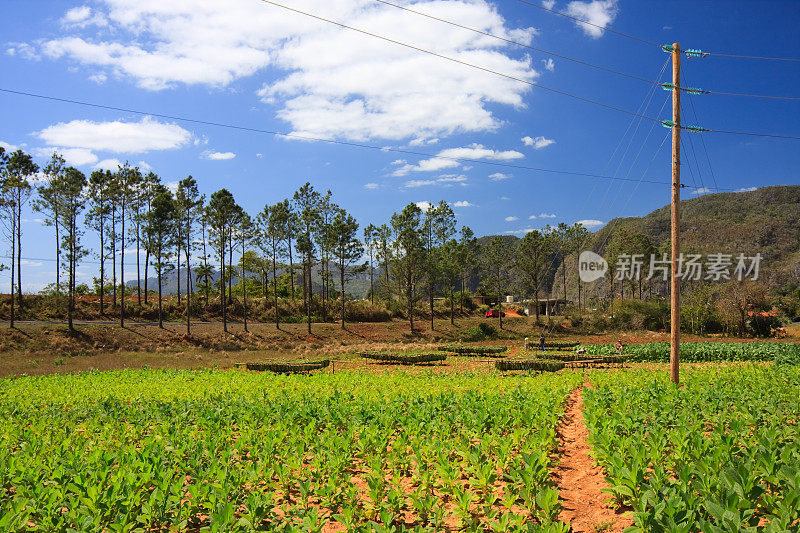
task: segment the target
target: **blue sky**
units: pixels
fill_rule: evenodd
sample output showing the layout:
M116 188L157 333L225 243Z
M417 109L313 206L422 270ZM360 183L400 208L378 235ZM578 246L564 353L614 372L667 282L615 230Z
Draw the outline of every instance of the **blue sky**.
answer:
M305 181L333 191L335 200L363 222L382 223L409 202L449 201L463 223L479 234L515 233L560 222L586 221L592 230L618 216L642 215L669 202L669 187L646 182L669 180L669 131L657 124L388 43L255 0L217 1L162 0L4 1L0 87L148 112L446 156L477 158L480 162L455 163L451 160L292 139L0 93L0 143L34 153L42 164L55 147L84 172L126 160L152 170L169 183L193 174L206 194L225 186L251 214L291 194ZM611 105L661 119L670 119L669 93L644 83L502 42L369 0L285 0L284 4L552 88ZM795 2L557 1L551 8L659 43L681 42L682 47L720 53L797 57L800 6ZM668 56L659 48L586 26L517 1L483 2L469 0L398 2L402 5L510 39L648 79L670 81L669 67L658 77ZM729 190L798 182L799 141L707 133L684 135L684 198L715 188ZM800 135L800 101L730 97L713 94L684 99L685 121L714 129ZM683 61L686 84L713 91L799 96L800 63L711 57ZM30 212L25 228L23 256L38 259L54 258L51 232ZM31 260L24 281L32 289L51 280L53 263ZM616 176L634 181L617 181L490 165L485 162ZM80 269L90 276L95 268L88 263Z

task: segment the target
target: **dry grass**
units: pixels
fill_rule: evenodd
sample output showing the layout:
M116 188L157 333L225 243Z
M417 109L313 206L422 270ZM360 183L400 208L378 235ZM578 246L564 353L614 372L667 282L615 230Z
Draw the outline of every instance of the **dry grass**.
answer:
M65 326L57 324L21 324L14 330L3 327L0 331L0 376L5 376L130 368L231 368L235 362L324 358L339 361L337 368L362 366L367 369L373 368L357 356L358 352L380 350L434 349L439 344L453 341L465 330L483 321L497 325L497 319L472 318L458 320L453 327L448 320L437 320L432 331L429 322L415 322L416 331L412 334L406 321L348 324L345 331L338 324L320 323L311 325L313 334L309 337L306 324L282 324L280 331L272 324L251 324L246 334L241 324L229 324L229 334L223 333L221 323L193 324L191 336L185 335L185 324L170 323L162 330L155 326L131 323L124 330L115 325L79 325L77 335L70 336ZM577 340L584 344L615 342L619 337L626 343L668 341L668 334L651 332L632 332L623 334L577 335L566 333L547 335L548 340ZM520 346L525 336L538 338L541 326L537 327L531 318L504 318L501 339L485 341L477 344ZM442 369L477 370L482 371L490 366L481 359L451 357L442 365ZM716 337L701 340L737 341L729 338ZM685 336L684 341L700 340L700 337ZM797 341L798 337L790 336L781 341Z

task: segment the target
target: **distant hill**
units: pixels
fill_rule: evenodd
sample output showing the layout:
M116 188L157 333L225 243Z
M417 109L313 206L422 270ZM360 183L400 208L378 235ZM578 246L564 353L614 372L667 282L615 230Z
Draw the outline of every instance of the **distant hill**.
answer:
M762 187L753 191L711 194L681 201L681 248L688 253L723 253L752 255L761 253L761 278L774 287L800 281L800 185ZM670 209L667 205L644 216L614 219L594 234L592 240L585 248L604 255L612 234L621 230L646 234L656 247L666 247L669 242L671 224ZM571 265L575 265L575 255L567 259L569 276ZM602 280L596 289L603 290ZM575 284L568 281L568 288ZM573 279L575 267L572 266Z

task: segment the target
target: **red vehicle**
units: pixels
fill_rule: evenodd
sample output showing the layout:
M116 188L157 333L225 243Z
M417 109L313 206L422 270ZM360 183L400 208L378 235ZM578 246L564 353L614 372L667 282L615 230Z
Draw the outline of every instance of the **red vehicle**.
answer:
M490 318L506 317L505 316L505 312L501 312L496 309L490 309L485 313L485 317Z

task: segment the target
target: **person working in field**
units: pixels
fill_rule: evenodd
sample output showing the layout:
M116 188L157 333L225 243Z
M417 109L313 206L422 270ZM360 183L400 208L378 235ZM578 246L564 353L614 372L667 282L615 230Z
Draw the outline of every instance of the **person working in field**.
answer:
M527 337L525 337L524 342L524 348L525 350L529 350L530 348L529 338Z
M542 333L539 340L539 347L542 352L546 351L546 346L545 337L543 333Z
M615 344L615 347L617 354L622 354L622 352L624 348L624 346L620 338Z

